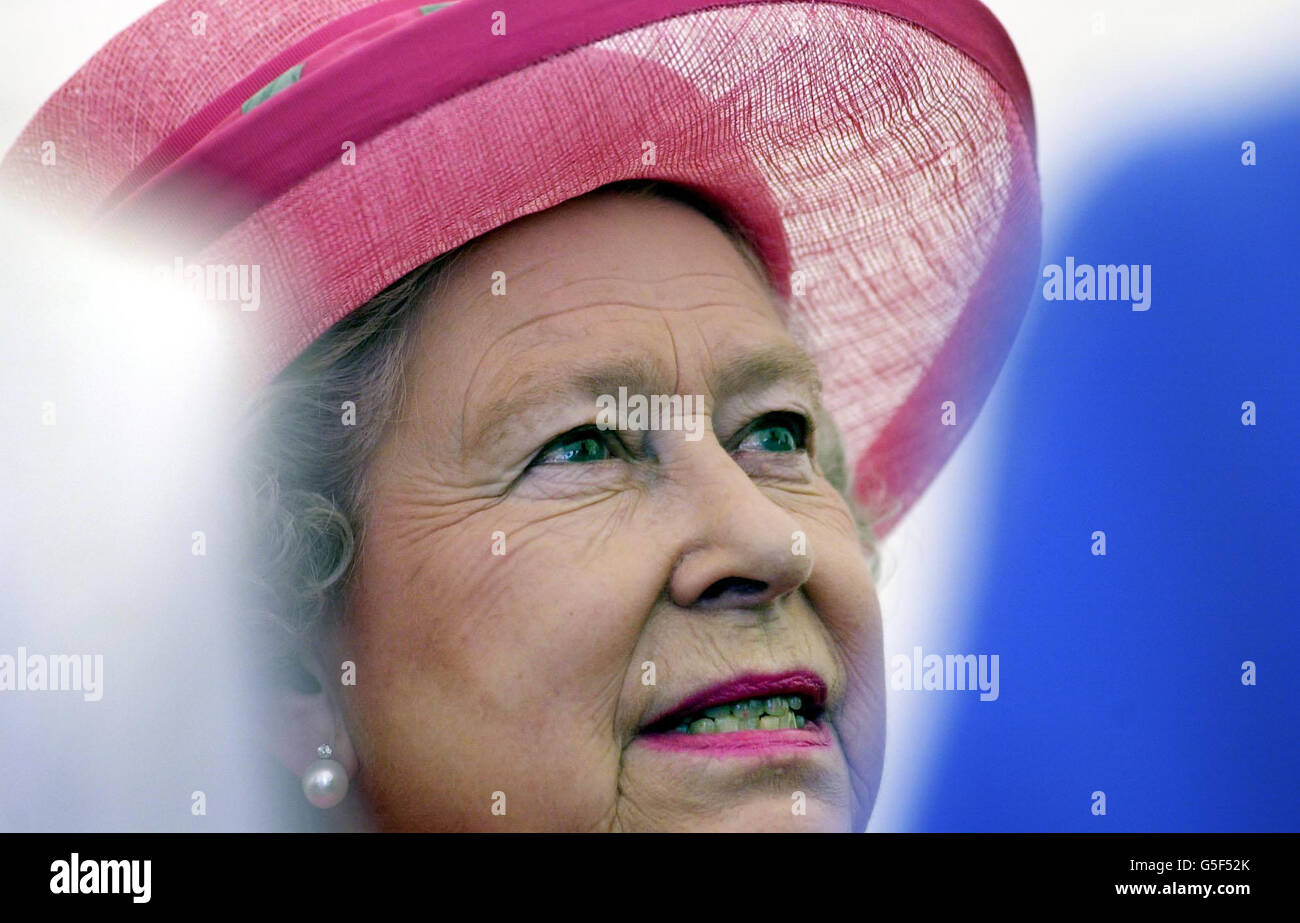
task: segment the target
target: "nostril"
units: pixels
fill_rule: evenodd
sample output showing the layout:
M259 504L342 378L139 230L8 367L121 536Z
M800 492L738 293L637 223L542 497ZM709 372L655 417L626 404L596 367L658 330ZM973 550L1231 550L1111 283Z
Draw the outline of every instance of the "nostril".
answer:
M731 600L738 598L743 599L764 594L767 590L769 585L764 582L745 578L729 577L717 581L710 585L701 595L698 602L711 602L723 599Z

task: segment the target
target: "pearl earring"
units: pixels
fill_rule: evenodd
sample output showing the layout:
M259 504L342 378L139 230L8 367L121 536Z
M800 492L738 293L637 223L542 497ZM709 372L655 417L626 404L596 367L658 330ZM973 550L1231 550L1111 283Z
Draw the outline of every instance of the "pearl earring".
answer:
M316 750L320 759L309 767L302 777L302 789L308 801L316 807L324 809L334 807L344 799L348 788L348 777L343 766L332 758L333 752L329 745L322 745Z

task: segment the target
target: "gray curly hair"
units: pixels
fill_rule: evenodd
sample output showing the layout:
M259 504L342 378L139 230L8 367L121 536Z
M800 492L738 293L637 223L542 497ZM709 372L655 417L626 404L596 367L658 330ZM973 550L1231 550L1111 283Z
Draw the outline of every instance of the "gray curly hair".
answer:
M367 521L367 475L370 460L390 421L401 417L407 397L404 381L422 305L437 299L477 243L479 238L421 265L327 330L254 399L244 416L242 479L247 491L250 560L246 564L255 615L251 628L270 635L272 658L283 669L295 669L298 654L343 613L345 589L350 582ZM825 475L850 504L873 575L879 580L880 560L872 524L880 514L870 515L854 500L839 431L828 414L818 421L819 462ZM656 181L624 181L592 190L662 198L689 204L715 221L731 238L760 275L767 276L744 233L710 203L686 189ZM354 402L356 425L341 425L344 403Z

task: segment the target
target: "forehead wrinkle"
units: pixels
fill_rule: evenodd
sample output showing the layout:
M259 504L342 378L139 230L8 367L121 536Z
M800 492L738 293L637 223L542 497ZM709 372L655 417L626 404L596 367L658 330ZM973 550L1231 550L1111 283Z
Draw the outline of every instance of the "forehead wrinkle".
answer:
M607 309L611 307L627 307L642 311L661 312L659 307L603 301L596 301L585 304L565 306L541 315L524 319L501 333L494 341L495 347L499 347L512 336L530 327L540 325L544 329L548 322L568 314L590 309ZM475 382L483 371L483 366L497 349L487 349L479 356L470 372L462 399L462 409L460 414L459 445L463 454L468 446L467 436L470 400ZM491 425L493 429L502 426L512 415L502 405L505 399L493 402ZM535 394L529 396L528 409L535 409L546 400ZM640 379L650 379L646 369L642 366ZM488 427L480 427L476 438L477 442ZM646 384L644 380L637 385ZM593 403L596 395L592 394Z
M542 324L553 318L570 312L573 308L565 308L540 316L526 318L503 332L493 341L493 348L483 350L470 372L462 399L462 407L460 415L459 442L462 452L466 450L470 402L474 389L474 383L479 377L484 365L506 340L523 330L535 325ZM503 422L504 413L494 413L492 424L494 428ZM504 399L496 400L490 409L501 410L499 406ZM534 399L531 404L534 408L538 402Z
M720 280L723 284L718 288L738 288L754 293L763 294L765 287L752 278L727 272L700 270L693 270L684 272L647 278L631 278L624 273L587 275L565 280L550 288L539 291L539 296L550 297L568 288L590 284L612 283L616 285L632 285L652 288L682 281L688 281L696 285L701 282Z
M525 319L501 333L494 341L494 346L498 348L508 339L523 330L535 325L541 325L544 329L548 322L568 314L590 309L606 310L612 307L622 307L640 311L649 311L662 316L664 309L658 306L603 300L568 306L540 315ZM473 390L474 383L479 377L485 363L494 353L495 349L487 349L480 355L469 375L464 400L467 402ZM721 304L712 301L683 307L680 311L692 311L717 307ZM465 423L468 413L462 410L461 445L465 445Z

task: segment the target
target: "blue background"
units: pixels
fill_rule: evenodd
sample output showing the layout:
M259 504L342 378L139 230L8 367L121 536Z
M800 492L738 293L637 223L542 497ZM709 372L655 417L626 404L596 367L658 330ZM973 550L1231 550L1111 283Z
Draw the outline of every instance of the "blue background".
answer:
M985 559L964 651L1000 654L1001 698L986 703L971 695L947 699L951 719L934 778L912 828L927 831L1300 831L1300 735L1297 730L1300 654L1300 488L1296 487L1300 454L1300 267L1300 104L1269 113L1249 112L1186 136L1154 140L1106 176L1065 228L1045 239L1042 263L1151 263L1153 300L1145 314L1119 302L1043 301L1041 284L998 387L1004 419L992 517L977 534ZM1241 685L1241 663L1256 662L1258 686ZM1256 402L1257 426L1241 425L1241 403ZM1093 530L1106 532L1107 556L1091 555ZM1257 142L1255 167L1240 164L1245 139ZM1107 815L1091 814L1093 791L1106 792Z

